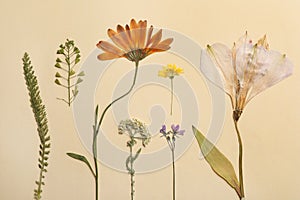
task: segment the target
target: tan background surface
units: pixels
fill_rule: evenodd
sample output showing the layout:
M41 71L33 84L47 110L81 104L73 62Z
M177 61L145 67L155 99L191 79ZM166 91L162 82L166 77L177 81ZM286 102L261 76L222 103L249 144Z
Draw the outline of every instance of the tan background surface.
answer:
M25 51L29 52L38 77L43 100L47 107L52 146L49 171L46 175L46 187L44 187L43 198L49 200L70 199L74 200L95 198L93 180L86 166L64 156L67 151L75 151L88 156L77 135L71 111L62 103L56 100L57 96L65 94L65 92L53 84L55 70L53 66L55 61L57 46L67 38L74 39L81 50L83 59L87 57L99 40L107 38L106 32L107 28L126 23L133 17L137 19L145 19L156 27L161 27L175 30L191 38L202 46L219 41L230 45L247 30L255 39L267 33L271 48L286 53L295 65L294 75L258 96L248 105L240 123L245 149L245 183L247 200L266 200L299 199L300 141L299 109L300 95L299 85L300 81L299 71L300 59L299 55L300 33L300 2L296 0L271 0L267 1L255 0L250 1L234 0L225 1L207 0L164 1L160 0L110 1L54 0L1 1L0 6L1 41L0 56L1 75L0 89L1 93L0 108L1 112L0 125L0 200L32 199L35 180L38 176L37 161L37 151L38 139L32 113L30 108L23 78L21 57ZM235 192L213 173L207 163L197 158L199 148L195 142L177 162L177 191L178 199L211 199L216 200L237 199ZM137 176L136 199L151 200L171 199L171 168L167 167L159 171ZM129 199L129 180L127 174L118 172L102 165L100 165L100 199ZM219 148L232 160L236 161L237 144L232 124L229 100L227 97L227 111L223 134L218 143ZM206 131L211 109L205 109L201 116L208 116L201 128ZM203 104L209 104L209 95L196 94ZM128 62L121 60L129 66L117 72L116 76L130 69ZM193 76L192 71L187 68L185 76ZM103 106L109 100L105 97L100 102ZM197 78L195 78L193 84L197 85ZM107 129L116 127L107 125ZM119 140L124 142L124 137Z

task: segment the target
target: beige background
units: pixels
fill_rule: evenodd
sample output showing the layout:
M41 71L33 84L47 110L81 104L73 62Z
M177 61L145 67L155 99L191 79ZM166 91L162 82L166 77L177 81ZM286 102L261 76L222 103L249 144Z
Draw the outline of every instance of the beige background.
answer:
M1 93L0 108L1 112L0 129L0 200L32 199L35 180L38 176L37 161L38 138L23 78L21 58L25 51L29 52L38 77L42 96L47 108L52 145L49 171L46 175L46 186L43 193L43 199L70 199L74 200L94 198L94 184L87 167L66 157L65 152L74 151L89 155L77 136L71 110L64 104L56 100L57 96L65 95L65 91L53 84L55 70L54 66L57 47L67 38L74 39L81 50L83 59L87 57L99 40L107 38L106 31L109 27L114 28L118 24L128 23L131 18L145 19L156 27L161 27L175 30L191 38L202 46L219 41L230 46L247 30L255 39L267 33L271 48L286 53L295 65L294 75L256 97L247 107L240 123L245 149L245 183L247 200L266 200L299 199L299 176L300 128L299 124L300 114L299 110L300 94L299 86L300 78L299 72L300 16L299 10L300 4L299 0L271 0L267 1L255 0L250 1L234 0L223 1L207 0L164 1L160 0L110 1L54 0L0 1L1 44L0 55L1 76L0 81ZM213 173L206 162L198 159L198 147L195 142L177 162L177 199L211 199L216 200L237 199L235 192ZM136 199L151 200L171 199L171 168L167 167L159 171L137 176ZM129 182L128 175L100 165L100 199L129 199ZM219 148L236 164L237 144L232 124L229 100L227 97L227 111L223 134L218 143ZM199 127L205 131L208 127L210 116L210 100L205 88L202 78L195 77L192 82L198 91L197 95L202 105L209 105L201 114L207 117ZM131 69L130 63L124 60L118 62L127 66L119 70L116 67L116 77ZM185 65L186 77L194 76L192 68L183 61L178 60L179 65ZM102 105L107 104L110 90L106 89L107 96L98 101ZM125 145L125 139L116 134L112 139ZM143 62L157 61L164 55L150 57ZM108 116L105 129L114 129L117 127L110 125ZM133 115L140 113L131 104ZM165 57L163 63L174 62ZM154 138L153 145L160 142L158 138ZM132 100L138 103L138 96ZM147 114L143 112L140 117ZM170 123L174 119L168 119ZM186 134L192 134L190 130Z

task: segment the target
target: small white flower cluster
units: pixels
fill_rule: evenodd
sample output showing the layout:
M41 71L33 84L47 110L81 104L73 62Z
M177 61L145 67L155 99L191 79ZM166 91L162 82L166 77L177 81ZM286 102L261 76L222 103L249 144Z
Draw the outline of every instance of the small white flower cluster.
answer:
M147 145L150 141L151 135L148 130L145 124L136 119L127 119L121 121L118 127L119 134L127 134L130 138L142 140L143 146Z

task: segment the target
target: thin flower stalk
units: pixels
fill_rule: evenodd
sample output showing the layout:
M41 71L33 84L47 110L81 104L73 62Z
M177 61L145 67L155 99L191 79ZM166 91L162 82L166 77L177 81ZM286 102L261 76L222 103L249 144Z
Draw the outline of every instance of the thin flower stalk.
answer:
M185 130L180 130L180 126L178 125L171 125L171 130L167 132L166 130L166 126L164 124L160 130L160 132L162 135L166 140L169 147L171 151L172 157L172 199L175 200L176 198L176 182L175 163L175 143L176 139L179 135L181 136L184 134Z
M184 73L183 69L179 67L178 67L174 64L168 64L167 66L163 66L163 69L158 72L158 76L165 78L169 78L171 82L171 94L170 111L170 115L174 114L173 113L173 106L174 88L174 81L173 81L175 76L179 76L179 75Z

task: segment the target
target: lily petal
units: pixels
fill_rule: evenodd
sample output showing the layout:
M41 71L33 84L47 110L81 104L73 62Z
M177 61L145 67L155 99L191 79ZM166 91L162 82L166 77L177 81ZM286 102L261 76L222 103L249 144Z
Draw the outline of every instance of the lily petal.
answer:
M233 91L234 77L235 71L234 73L234 69L232 66L232 57L231 50L226 46L222 44L218 43L217 43L210 46L208 45L206 50L202 50L200 68L204 75L212 82L220 88L223 89L232 99L234 96Z
M292 74L293 70L293 65L291 61L285 56L287 55L283 55L276 51L268 51L268 55L265 59L264 67L260 67L264 70L259 72L257 76L260 76L260 78L254 81L253 84L251 91L248 98L247 102L249 101L258 94L268 88L274 85Z

